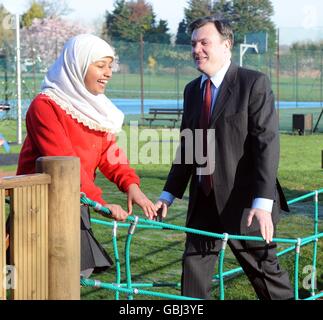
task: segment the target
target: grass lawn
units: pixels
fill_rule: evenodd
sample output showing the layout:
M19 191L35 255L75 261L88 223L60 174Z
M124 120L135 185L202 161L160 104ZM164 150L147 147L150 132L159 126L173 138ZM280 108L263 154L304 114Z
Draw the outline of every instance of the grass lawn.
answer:
M137 229L134 235L131 248L131 261L132 281L138 283L161 283L166 282L179 283L181 274L181 258L183 250L185 237L184 233L168 230L155 230ZM281 134L281 152L279 172L279 178L289 200L313 190L322 188L321 150L323 149L323 135L312 135L302 136L286 134ZM295 238L307 236L313 234L312 202L307 202L291 206L292 214L284 214L278 228L277 237ZM169 165L138 164L133 165L141 179L142 189L153 202L157 199L162 189L169 170ZM256 299L255 295L248 281L244 275L240 275L225 282L225 299ZM126 208L126 198L113 184L109 182L99 173L96 182L103 189L105 198L111 203L117 203ZM187 192L182 200L176 200L170 210L166 223L184 226L188 197ZM311 244L301 249L301 263L299 271L300 298L308 296L308 292L302 287L308 273L304 268L311 264L313 244ZM113 257L111 235L111 228L93 224L93 230L99 240ZM114 299L114 293L107 290L91 288L81 288L82 299ZM119 252L123 284L125 281L125 272L124 247L128 229L119 228L118 235ZM317 285L319 290L323 290L323 240L320 240L318 253L317 278ZM288 270L293 282L294 255L293 251L280 259L283 268ZM110 283L116 282L114 268L104 274L91 277ZM231 252L227 248L225 270L238 266ZM0 125L0 132L14 138L15 134L10 130L11 123L2 121ZM172 294L179 294L179 288L161 287L157 288L147 289ZM323 195L320 195L320 211L319 230L323 233ZM0 171L15 171L15 165L0 167ZM218 284L214 282L214 299L218 298ZM12 146L12 153L18 153L20 146ZM135 299L156 299L146 296L136 296ZM135 213L143 218L140 210L136 208ZM94 212L92 218L103 218ZM126 296L121 294L120 298L125 300ZM128 151L135 146L128 145ZM143 143L138 147L142 152ZM0 158L4 152L0 148ZM279 250L287 247L279 245ZM129 132L129 127L124 131Z

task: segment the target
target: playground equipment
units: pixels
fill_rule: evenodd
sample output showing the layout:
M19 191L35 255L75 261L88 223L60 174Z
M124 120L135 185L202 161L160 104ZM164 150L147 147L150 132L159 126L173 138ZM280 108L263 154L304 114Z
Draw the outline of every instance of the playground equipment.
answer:
M129 300L133 300L135 296L142 295L150 297L183 300L191 300L194 298L147 290L142 288L165 287L179 287L180 283L158 283L157 285L153 283L132 283L130 251L132 239L136 229L141 228L155 230L175 230L189 233L193 233L221 239L223 244L219 256L218 262L219 266L218 268L219 272L213 278L219 282L219 296L220 300L225 300L225 279L243 273L242 268L237 268L232 270L224 271L224 263L227 241L230 239L242 240L263 241L262 237L255 237L213 233L144 219L138 218L138 216L131 216L126 220L130 223L124 223L108 222L96 219L92 219L93 223L112 227L113 241L113 247L115 256L116 270L116 281L113 283L107 283L92 279L81 279L81 284L85 286L105 289L114 291L116 300L118 300L121 293L126 294ZM314 300L323 297L323 292L317 292L316 283L315 279L317 272L318 241L323 238L323 233L319 231L319 194L323 194L323 189L321 189L289 201L288 204L291 205L313 197L314 208L313 219L314 223L313 228L313 234L302 238L274 238L273 242L290 245L287 248L279 252L278 257L294 251L294 290L295 300L300 300L299 293L299 282L301 249L303 246L313 244L312 266L312 271L309 291L311 296L304 299L307 300ZM117 231L118 227L123 227L128 228L128 233L125 246L125 265L126 283L121 283L121 273L120 262L117 243ZM82 195L81 202L103 212L108 215L110 214L108 209Z
M80 176L79 158L69 157L44 157L38 159L36 167L38 174L32 175L8 177L0 180L0 269L7 272L0 272L0 283L6 285L0 287L0 299L6 299L10 290L10 299L80 299ZM230 270L224 270L224 262L226 254L226 243L231 239L263 241L261 237L250 237L226 234L218 234L140 218L136 216L129 216L126 223L119 223L93 219L93 223L112 227L114 252L116 269L116 277L114 283L106 283L93 279L81 279L81 285L91 287L107 289L115 293L115 298L120 300L120 293L125 294L130 301L137 295L170 299L189 300L193 298L144 289L156 287L171 287L179 288L180 283L136 283L132 281L131 266L131 249L132 239L137 229L165 230L187 232L204 235L221 239L223 244L218 261L219 265L218 272L213 278L219 283L219 296L220 300L225 300L225 279L229 278L242 272L241 268ZM323 188L289 201L290 205L313 197L314 208L313 221L313 233L303 238L274 238L273 242L286 244L290 246L277 254L280 256L290 252L294 252L294 287L295 299L299 300L299 270L301 255L301 248L306 245L313 244L311 286L309 290L310 296L305 300L313 300L323 297L323 293L316 290L315 279L317 271L318 241L323 238L323 234L319 229L319 194L323 194ZM118 249L117 232L119 228L128 228L128 234L125 243L125 274L126 283L121 283L121 268ZM107 208L93 201L82 194L81 202L107 215L111 214ZM6 261L6 251L7 245L5 216L10 213L9 231L10 251L10 261ZM10 211L6 212L5 202L10 198Z
M11 299L51 299L55 300L64 299L80 299L80 188L80 167L78 158L70 157L44 157L38 159L36 163L36 171L40 174L8 177L0 179L0 299L6 299L8 290ZM10 261L6 261L5 218L6 214L5 205L6 198L10 198L10 221L7 225L10 237Z

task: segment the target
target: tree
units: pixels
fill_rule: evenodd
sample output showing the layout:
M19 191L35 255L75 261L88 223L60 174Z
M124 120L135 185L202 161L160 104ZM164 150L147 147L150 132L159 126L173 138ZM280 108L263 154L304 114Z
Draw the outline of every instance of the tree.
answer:
M190 0L188 3L188 7L185 11L185 18L186 28L194 20L201 17L209 15L215 15L221 18L227 19L231 22L235 37L235 44L243 43L245 34L251 32L266 31L269 35L269 47L271 48L275 47L275 41L276 37L275 26L271 19L274 13L273 5L270 0L219 0L215 1L201 0ZM185 38L185 34L183 32L185 24L181 26L181 37ZM189 36L186 30L186 36Z
M70 38L78 34L89 32L89 30L73 22L66 21L60 18L53 18L37 19L37 18L33 20L32 25L28 28L24 27L21 32L21 39L25 39L21 43L22 51L21 49L23 59L29 59L41 61L42 68L46 68L51 65L58 56L63 47L64 43Z
M142 34L145 41L150 42L154 42L156 41L164 43L170 43L170 34L168 34L168 23L164 20L160 20L157 24L152 6L144 0L131 1L117 0L114 5L114 9L112 13L107 12L106 17L106 22L108 37L114 40L121 40L134 42L138 42Z
M306 51L310 54L312 54L312 52L310 51L321 50L323 49L323 41L312 41L306 40L308 41L299 41L292 43L291 48L290 46L290 51L294 51L303 50L303 52L307 52Z
M142 35L151 27L153 19L153 15L152 6L144 1L146 0L138 0L136 1L116 1L116 6L114 11L112 14L108 14L108 32L109 36L113 39L119 39L123 40L136 42L140 39L140 35Z
M144 40L151 43L170 44L171 42L171 35L167 32L169 32L168 24L166 20L160 20L158 25L156 25L155 20L155 18L152 26L150 30L149 30L145 33Z
M114 9L112 13L106 12L106 30L108 37L117 39L121 39L120 26L118 26L118 17L120 17L126 9L125 6L125 0L116 0L114 4Z
M269 36L269 47L275 47L275 41L276 37L275 26L271 19L274 13L273 5L270 0L233 0L232 2L233 26L235 33L235 43L242 43L244 40L244 35L249 32L253 32L264 31L268 32Z
M224 19L233 20L234 20L234 14L233 10L232 1L224 0L216 0L218 1L214 1L212 12L213 14L218 16Z
M212 13L212 1L208 0L189 0L188 3L188 8L185 8L184 11L185 16L185 20L187 24L188 25L196 19L205 16L211 15Z
M188 8L184 8L184 13L185 17L179 24L175 43L178 44L190 44L190 39L191 39L188 28L189 24L195 20L196 19L205 16L211 15L212 13L212 1L208 0L189 0L188 3Z
M189 45L191 42L191 40L187 30L188 26L184 18L179 24L176 37L175 44L178 45Z
M73 11L66 2L65 0L54 0L56 1L48 0L37 0L37 3L42 6L44 11L47 18L51 18L65 16L69 14Z
M4 52L6 47L7 47L6 43L9 41L13 40L14 38L15 33L12 25L10 24L12 23L11 19L12 17L9 11L1 4L0 5L0 22L1 20L0 27L0 53Z
M22 15L22 25L25 27L29 27L32 25L32 21L36 18L37 18L41 19L45 17L45 13L43 7L38 3L34 1L31 4L30 8L27 11L27 12Z
M58 0L54 1L44 0L33 0L31 3L30 8L23 14L22 19L22 25L25 27L31 27L32 23L35 18L41 19L46 18L55 18L63 16L68 14L72 11L67 4L65 0Z

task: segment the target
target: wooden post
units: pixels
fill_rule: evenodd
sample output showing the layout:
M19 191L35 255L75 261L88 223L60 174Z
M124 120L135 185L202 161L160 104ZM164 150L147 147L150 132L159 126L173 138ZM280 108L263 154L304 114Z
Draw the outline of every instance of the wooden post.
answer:
M80 165L79 158L73 157L42 157L36 160L36 171L49 174L51 177L51 183L49 186L49 207L48 222L49 271L49 300L76 300L80 299Z
M6 300L6 288L4 284L5 284L5 272L4 272L6 264L6 254L5 233L5 191L4 189L0 189L0 300Z

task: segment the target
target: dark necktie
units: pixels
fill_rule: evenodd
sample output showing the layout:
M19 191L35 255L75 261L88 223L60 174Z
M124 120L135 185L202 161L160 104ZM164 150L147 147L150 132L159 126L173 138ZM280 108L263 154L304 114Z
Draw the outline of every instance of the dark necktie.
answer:
M208 79L206 81L204 98L203 103L200 120L200 128L203 129L203 152L206 157L207 155L207 131L210 119L211 114L212 96L211 85L211 81L212 80ZM212 187L212 175L201 175L200 178L201 186L206 196L210 194Z

